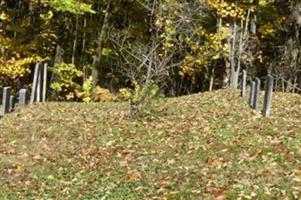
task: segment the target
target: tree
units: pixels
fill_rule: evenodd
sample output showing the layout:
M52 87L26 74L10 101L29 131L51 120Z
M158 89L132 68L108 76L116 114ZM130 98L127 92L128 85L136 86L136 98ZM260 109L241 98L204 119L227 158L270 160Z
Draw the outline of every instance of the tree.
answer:
M296 0L285 1L279 0L246 0L242 1L228 0L203 0L199 1L181 0L135 0L131 1L117 0L53 0L49 1L27 0L18 0L14 1L0 0L0 85L11 85L15 87L25 86L30 87L33 65L37 62L46 62L58 72L57 67L81 72L81 76L73 79L80 90L92 80L92 88L107 88L112 92L116 92L121 88L128 87L132 89L135 81L142 88L147 69L151 66L152 70L158 70L157 66L167 66L162 68L165 75L155 81L165 95L174 96L231 86L236 89L241 69L245 69L253 76L263 76L268 72L272 72L289 81L283 85L290 91L293 84L300 84L300 43L299 39L300 23L300 2ZM57 82L60 76L50 72L51 82ZM62 93L54 93L53 99L66 99ZM136 74L137 82L131 78L126 71ZM66 93L75 93L70 87ZM157 79L155 75L151 80Z
M286 26L286 40L284 45L283 60L284 68L281 72L285 79L288 80L287 89L286 87L287 92L291 91L293 89L292 86L297 83L298 79L298 75L300 80L301 72L301 68L300 64L301 58L301 43L300 39L301 17L301 1L297 0L294 1L290 1L288 7L289 12L287 13Z

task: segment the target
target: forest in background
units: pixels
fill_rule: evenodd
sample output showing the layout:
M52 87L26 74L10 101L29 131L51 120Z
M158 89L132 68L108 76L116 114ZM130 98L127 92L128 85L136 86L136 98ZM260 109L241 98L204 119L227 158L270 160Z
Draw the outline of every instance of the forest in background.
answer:
M178 96L197 92L230 87L237 88L239 83L238 78L244 68L251 76L264 77L268 73L272 73L288 81L277 80L280 91L292 91L294 86L301 87L300 46L301 0L194 0L31 0L0 0L0 88L9 85L16 89L23 87L31 87L34 65L39 62L49 64L49 83L50 100L90 101L111 100L111 94L122 94L122 96L134 96L133 101L141 101L145 98L159 93L168 96Z

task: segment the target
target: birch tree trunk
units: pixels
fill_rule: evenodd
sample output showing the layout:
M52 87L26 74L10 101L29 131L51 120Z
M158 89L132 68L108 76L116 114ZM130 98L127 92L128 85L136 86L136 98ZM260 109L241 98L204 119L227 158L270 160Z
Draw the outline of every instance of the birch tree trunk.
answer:
M248 10L247 17L245 21L241 20L240 28L237 27L236 22L234 22L232 45L230 42L229 45L231 44L230 62L231 66L231 72L230 85L232 89L237 89L238 86L239 76L241 69L241 64L242 54L244 50L244 46L247 42L248 33L249 29L249 22L251 10L249 8ZM236 38L238 34L239 33L238 49L237 47L236 49ZM235 61L236 55L237 53L237 64Z

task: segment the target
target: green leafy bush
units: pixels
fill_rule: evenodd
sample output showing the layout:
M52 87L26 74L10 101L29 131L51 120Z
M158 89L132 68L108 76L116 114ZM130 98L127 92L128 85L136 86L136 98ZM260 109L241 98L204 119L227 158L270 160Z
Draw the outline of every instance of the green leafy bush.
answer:
M134 88L132 89L127 88L123 88L119 90L119 96L118 94L119 99L123 100L127 100L129 101L130 113L131 115L135 115L146 109L150 104L151 100L157 98L155 97L159 97L159 93L160 89L158 85L154 83L149 84L142 87L138 84L134 82Z

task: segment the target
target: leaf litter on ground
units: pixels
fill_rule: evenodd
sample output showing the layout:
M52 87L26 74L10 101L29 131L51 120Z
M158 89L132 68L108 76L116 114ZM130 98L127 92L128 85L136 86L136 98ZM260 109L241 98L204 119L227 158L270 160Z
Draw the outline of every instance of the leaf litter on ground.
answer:
M0 199L146 199L298 199L301 195L301 100L298 94L274 93L271 118L262 118L260 111L250 110L246 99L241 98L237 92L221 90L215 92L211 92L169 99L155 103L155 110L142 117L128 118L126 103L93 103L89 104L73 103L47 103L32 105L8 115L0 121Z

